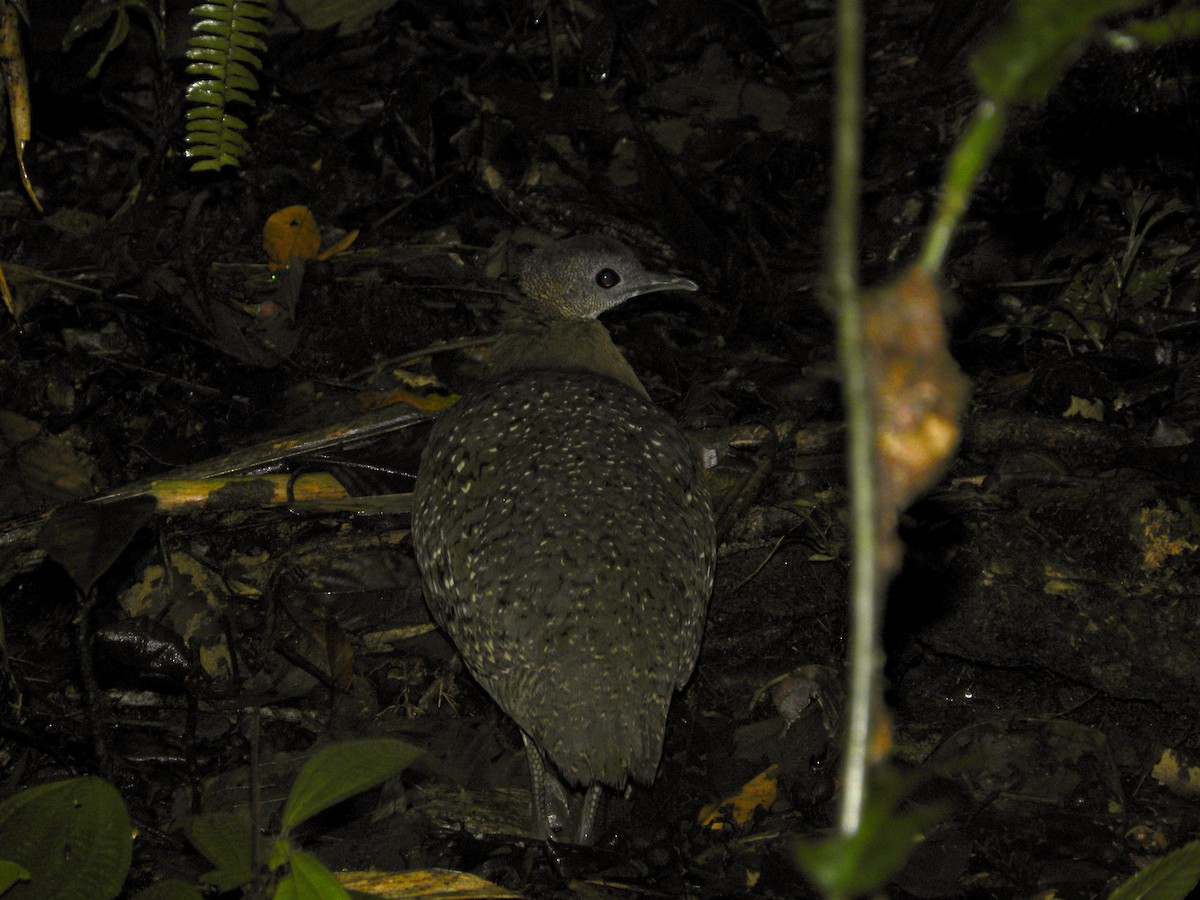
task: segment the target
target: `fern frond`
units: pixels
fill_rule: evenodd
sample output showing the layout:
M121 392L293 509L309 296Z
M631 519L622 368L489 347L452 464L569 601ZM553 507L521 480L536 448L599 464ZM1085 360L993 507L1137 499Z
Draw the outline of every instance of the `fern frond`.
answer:
M260 36L265 32L271 14L264 0L216 0L194 7L190 13L200 19L194 25L186 56L191 62L185 72L194 79L187 90L186 99L195 106L187 111L186 155L197 159L191 171L215 171L227 165L237 166L250 147L243 133L248 126L244 120L229 113L228 104L239 103L252 107L256 104L251 95L259 86L254 72L260 71L266 44Z

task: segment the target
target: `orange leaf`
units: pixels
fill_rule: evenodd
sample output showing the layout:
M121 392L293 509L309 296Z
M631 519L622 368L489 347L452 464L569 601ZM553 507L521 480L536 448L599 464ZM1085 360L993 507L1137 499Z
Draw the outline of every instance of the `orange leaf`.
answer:
M293 257L303 260L310 260L316 257L320 247L320 233L311 211L305 206L297 205L282 209L271 215L264 228L263 247L269 259L268 267L272 272L286 268Z

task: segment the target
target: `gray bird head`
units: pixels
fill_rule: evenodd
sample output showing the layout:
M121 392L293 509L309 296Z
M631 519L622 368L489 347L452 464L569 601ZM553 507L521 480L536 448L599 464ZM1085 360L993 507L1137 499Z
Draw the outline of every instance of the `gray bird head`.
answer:
M587 235L560 240L531 254L522 265L519 282L522 293L537 305L540 311L560 318L591 319L633 297L658 291L673 290L697 291L696 283L686 278L650 271L644 268L629 248L616 239L599 235Z

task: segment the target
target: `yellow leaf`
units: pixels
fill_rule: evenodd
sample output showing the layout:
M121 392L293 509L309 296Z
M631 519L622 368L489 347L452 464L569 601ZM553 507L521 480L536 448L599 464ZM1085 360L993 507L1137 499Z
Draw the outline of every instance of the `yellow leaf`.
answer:
M373 896L385 898L411 898L415 897L466 900L470 898L519 898L520 895L469 873L442 869L428 869L397 873L379 872L339 872L337 876L342 885L348 889L369 893Z
M756 810L760 809L769 810L777 799L780 765L773 764L746 783L736 794L704 807L700 812L698 818L700 826L716 830L727 828L730 822L743 826L750 822Z

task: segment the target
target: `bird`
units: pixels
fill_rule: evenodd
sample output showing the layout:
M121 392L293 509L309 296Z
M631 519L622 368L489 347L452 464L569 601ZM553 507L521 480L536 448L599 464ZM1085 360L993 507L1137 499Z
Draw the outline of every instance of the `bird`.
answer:
M436 420L422 455L414 490L412 539L430 613L456 646L469 672L521 730L530 772L534 836L585 845L594 843L597 814L605 788L621 792L632 782L651 785L661 759L669 704L696 667L713 582L716 538L712 508L699 457L678 424L653 401L597 316L635 297L659 291L697 291L695 281L646 269L624 243L607 235L589 234L556 241L530 254L519 271L520 309L493 346L488 376ZM563 814L564 783L584 796L577 814Z

